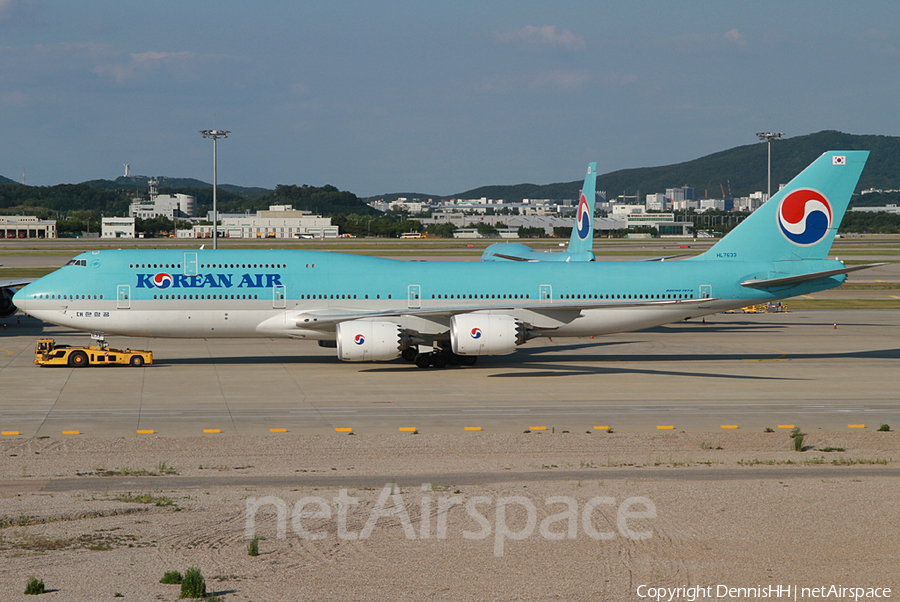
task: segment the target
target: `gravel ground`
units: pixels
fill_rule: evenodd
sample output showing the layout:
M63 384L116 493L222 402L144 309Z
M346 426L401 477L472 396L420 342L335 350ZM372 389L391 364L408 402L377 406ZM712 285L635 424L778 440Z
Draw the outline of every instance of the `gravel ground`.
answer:
M805 453L792 452L789 433L654 434L562 433L374 436L57 439L8 439L0 442L0 551L5 569L0 576L0 600L19 600L30 575L43 578L52 600L107 600L119 593L131 600L177 600L180 587L157 582L165 571L200 567L210 591L228 600L639 600L638 587L730 586L887 587L900 591L899 478L900 438L895 432L809 433ZM258 557L247 555L247 506L262 499L252 532L261 537ZM365 483L366 477L394 476L403 486ZM176 479L177 486L160 488L154 473ZM338 507L342 489L350 504L344 518ZM279 533L278 505L285 511L282 538ZM302 532L323 534L321 540L301 537ZM285 478L297 478L296 486L284 485ZM418 477L433 479L424 488Z

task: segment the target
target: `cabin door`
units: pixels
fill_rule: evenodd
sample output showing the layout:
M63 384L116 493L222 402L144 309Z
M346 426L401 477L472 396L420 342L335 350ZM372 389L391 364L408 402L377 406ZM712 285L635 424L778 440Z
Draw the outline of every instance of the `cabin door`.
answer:
M540 285L539 289L539 293L540 303L550 303L552 300L552 285Z
M408 308L420 308L421 304L420 303L421 289L420 285L408 285Z
M118 285L117 290L117 309L130 309L130 285Z
M285 285L275 285L273 289L273 308L278 309L282 309L286 307L286 302Z
M712 285L700 285L700 299L710 299L712 296ZM707 308L711 307L711 302L707 301L705 302L701 302L699 305L700 308Z
M193 277L199 275L198 266L198 252L185 252L184 255L183 274L189 277Z

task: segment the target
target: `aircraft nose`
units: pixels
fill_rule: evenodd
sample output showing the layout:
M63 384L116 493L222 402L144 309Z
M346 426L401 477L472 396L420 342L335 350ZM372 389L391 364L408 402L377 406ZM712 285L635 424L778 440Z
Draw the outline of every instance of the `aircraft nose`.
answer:
M12 301L15 306L23 312L27 313L27 303L26 299L29 294L25 292L28 287L24 287L18 291L13 295Z

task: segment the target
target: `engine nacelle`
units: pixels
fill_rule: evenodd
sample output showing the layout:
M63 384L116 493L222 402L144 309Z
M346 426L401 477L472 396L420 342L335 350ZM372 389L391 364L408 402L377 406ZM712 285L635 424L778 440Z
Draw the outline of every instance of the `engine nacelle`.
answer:
M513 353L518 345L523 344L527 339L527 332L524 326L514 318L510 316L472 313L456 315L451 318L451 339L452 351L459 355L477 356L486 355L504 355Z
M10 317L16 313L17 309L12 300L17 291L15 288L2 288L0 291L0 318Z
M400 328L397 324L388 322L372 322L360 320L338 323L336 331L337 355L339 359L346 361L388 361L399 357L401 353L402 337Z

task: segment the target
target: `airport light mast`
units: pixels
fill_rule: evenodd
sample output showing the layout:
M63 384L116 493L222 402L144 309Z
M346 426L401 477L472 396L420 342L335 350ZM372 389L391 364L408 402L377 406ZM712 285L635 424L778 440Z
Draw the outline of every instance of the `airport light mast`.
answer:
M763 132L756 134L761 141L763 140L767 141L768 151L768 178L767 201L771 196L771 144L772 140L781 139L784 133L778 132Z
M211 138L213 141L213 165L214 169L213 178L213 249L217 249L217 225L218 221L217 204L217 142L218 138L226 138L230 131L222 130L202 130L200 132L204 138Z

